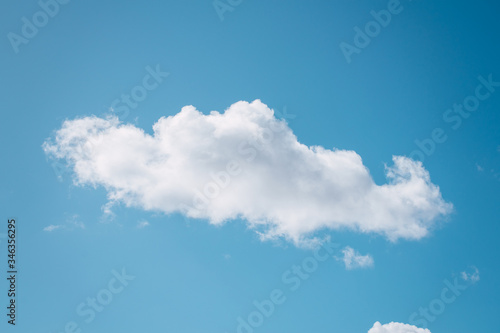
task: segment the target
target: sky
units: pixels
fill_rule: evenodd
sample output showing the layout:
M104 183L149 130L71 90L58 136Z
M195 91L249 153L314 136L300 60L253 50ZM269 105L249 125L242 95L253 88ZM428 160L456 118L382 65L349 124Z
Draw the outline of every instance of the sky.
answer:
M104 332L269 333L284 332L439 333L498 332L498 255L500 179L500 63L498 4L492 1L431 2L427 0L375 1L149 1L145 2L42 0L0 4L2 99L0 189L1 210L0 265L5 277L0 285L2 309L1 332ZM8 263L8 221L15 220L16 246L15 297L9 296ZM15 325L9 322L9 304L15 300Z

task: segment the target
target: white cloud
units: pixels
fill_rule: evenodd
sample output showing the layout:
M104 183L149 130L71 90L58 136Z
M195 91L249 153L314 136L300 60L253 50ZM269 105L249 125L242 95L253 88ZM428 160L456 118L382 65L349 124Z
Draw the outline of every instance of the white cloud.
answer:
M430 330L426 329L419 328L415 326L407 324L392 322L388 324L381 325L381 322L376 322L373 326L367 333L431 333Z
M43 230L44 231L50 232L58 229L64 227L61 225L51 225L44 227Z
M359 252L348 246L347 246L342 250L343 256L342 258L336 258L344 262L346 269L351 270L351 269L362 268L372 267L374 264L374 260L370 254L365 255L361 255Z
M78 185L102 186L107 190L109 203L103 207L109 213L110 204L120 203L150 211L160 211L166 213L180 212L190 217L207 219L213 224L221 224L229 219L242 218L264 238L284 237L297 243L309 239L319 230L347 228L361 232L382 234L394 241L400 238L419 239L427 235L438 219L448 214L453 206L443 200L439 188L431 183L429 175L421 163L402 156L393 156L394 165L386 168L388 183L380 185L375 184L359 155L354 151L324 148L320 146L309 147L300 143L285 122L275 118L272 110L257 100L251 103L243 102L234 103L224 114L214 111L205 116L192 106L185 106L177 115L160 118L153 126L154 134L150 135L132 124L121 124L117 118L99 118L94 116L65 121L52 140L46 141L43 146L46 153L55 158L66 159L74 170L74 182Z
M78 214L74 214L68 218L66 222L69 226L71 228L75 228L85 229L85 227L84 223L79 220L79 216Z
M141 229L146 227L150 225L150 223L148 221L142 220L143 221L139 221L137 225L137 228Z
M473 284L479 281L480 280L480 276L479 271L476 266L472 266L472 268L473 272L469 273L465 271L461 272L461 276L463 280L471 282Z
M103 214L101 218L101 222L109 222L113 221L115 217L115 213L112 211L112 207L114 203L113 201L109 201L101 207L101 209L103 212Z
M85 227L84 223L79 220L79 216L78 214L74 214L68 217L67 217L64 224L56 225L50 225L43 228L44 231L50 232L58 229L71 230L75 229L76 228L81 229L85 229Z

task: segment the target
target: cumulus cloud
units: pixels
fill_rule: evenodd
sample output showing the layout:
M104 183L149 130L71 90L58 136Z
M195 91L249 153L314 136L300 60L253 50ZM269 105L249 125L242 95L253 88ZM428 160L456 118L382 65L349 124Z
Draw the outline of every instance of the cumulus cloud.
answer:
M337 259L344 262L346 269L351 270L351 269L362 268L372 267L374 264L374 260L370 254L365 255L361 255L359 252L348 246L342 249L343 257Z
M421 163L402 156L393 156L393 165L386 167L387 184L376 185L360 156L354 151L302 145L285 122L276 118L272 110L258 100L251 103L238 101L222 113L214 111L205 116L192 106L185 106L177 115L160 118L153 126L154 133L150 135L133 125L120 123L116 117L102 118L94 116L65 121L60 129L43 146L46 153L56 159L65 159L74 172L73 181L78 185L102 186L107 190L109 202L107 209L114 203L167 213L179 212L189 217L206 219L213 224L221 224L228 220L242 218L265 239L284 237L297 243L312 237L318 231L324 229L349 229L361 232L382 234L393 241L400 239L419 239L427 235L437 220L450 212L453 206L443 200L439 187L433 184Z
M407 324L392 322L388 324L381 325L381 322L376 322L373 326L367 333L431 333L430 330L426 329L419 328L415 326Z

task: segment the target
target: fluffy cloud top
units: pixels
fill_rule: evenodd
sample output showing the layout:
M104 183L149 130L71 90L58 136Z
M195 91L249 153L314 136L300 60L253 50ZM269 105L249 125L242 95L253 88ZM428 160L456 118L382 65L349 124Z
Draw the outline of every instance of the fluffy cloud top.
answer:
M381 325L381 322L376 322L373 326L367 333L431 333L430 330L426 329L419 328L415 326L411 325L394 322L387 324Z
M342 249L343 257L338 259L343 261L345 265L346 269L351 270L351 269L371 267L374 265L374 261L371 255L367 254L368 255L361 255L359 252L348 246Z
M116 118L88 117L65 121L52 139L46 141L43 146L46 153L54 158L66 160L74 171L74 182L79 185L103 186L107 190L110 203L119 202L149 211L180 212L190 217L207 219L215 225L231 219L242 218L264 238L283 237L298 242L308 238L318 230L347 228L361 232L382 234L391 239L419 239L427 235L437 219L449 213L453 206L443 200L439 188L430 181L429 174L420 163L401 156L393 156L394 165L386 168L387 184L376 185L359 155L354 151L324 148L320 146L309 147L300 143L285 122L274 117L274 112L257 99L253 103L243 102L235 103L223 113L213 111L206 116L191 106L185 106L177 115L160 118L153 126L154 134L150 135L130 124L123 124Z

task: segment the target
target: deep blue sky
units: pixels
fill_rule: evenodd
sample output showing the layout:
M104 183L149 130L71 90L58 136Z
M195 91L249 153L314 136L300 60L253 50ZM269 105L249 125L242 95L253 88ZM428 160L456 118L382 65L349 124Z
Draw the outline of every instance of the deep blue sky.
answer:
M252 301L266 299L274 288L285 290L287 299L255 332L367 332L375 321L408 323L410 315L439 296L447 280L477 266L482 278L464 292L427 326L433 332L497 332L499 277L498 256L500 173L500 87L455 129L442 118L445 111L474 93L480 76L500 81L499 6L495 1L401 1L402 11L348 64L338 44L353 43L355 25L363 28L372 18L369 11L387 8L388 1L244 1L221 19L210 1L161 1L132 2L70 1L16 53L7 36L10 32L21 34L23 16L29 19L41 8L36 1L2 2L0 9L2 99L0 188L1 218L16 217L19 225L18 328L8 327L3 309L0 327L7 332L63 332L66 322L76 321L83 332L236 332L238 315L244 317L254 310ZM122 120L152 132L151 125L162 116L175 115L184 105L193 105L202 112L222 111L237 101L260 99L272 108L296 115L287 121L301 143L357 151L377 183L384 183L384 163L391 163L391 155L408 155L417 148L415 140L428 139L435 128L442 128L448 139L423 161L434 183L438 185L445 199L453 203L456 211L424 240L392 243L380 236L343 231L327 232L335 242L373 255L374 268L348 271L334 258L324 262L296 292L290 292L280 276L294 264L300 264L311 252L286 243L262 242L238 220L219 228L200 221L118 207L114 223L102 223L102 207L106 202L106 192L101 188L73 186L70 172L57 176L41 146L66 119L106 113L114 100L141 83L147 68L157 66L171 74ZM115 271L123 268L136 278L88 325L75 311L79 303L106 288ZM1 239L2 269L6 267L5 239ZM2 304L7 304L5 280L1 285ZM42 230L49 225L65 225L50 232ZM138 221L147 220L150 225L138 230Z

